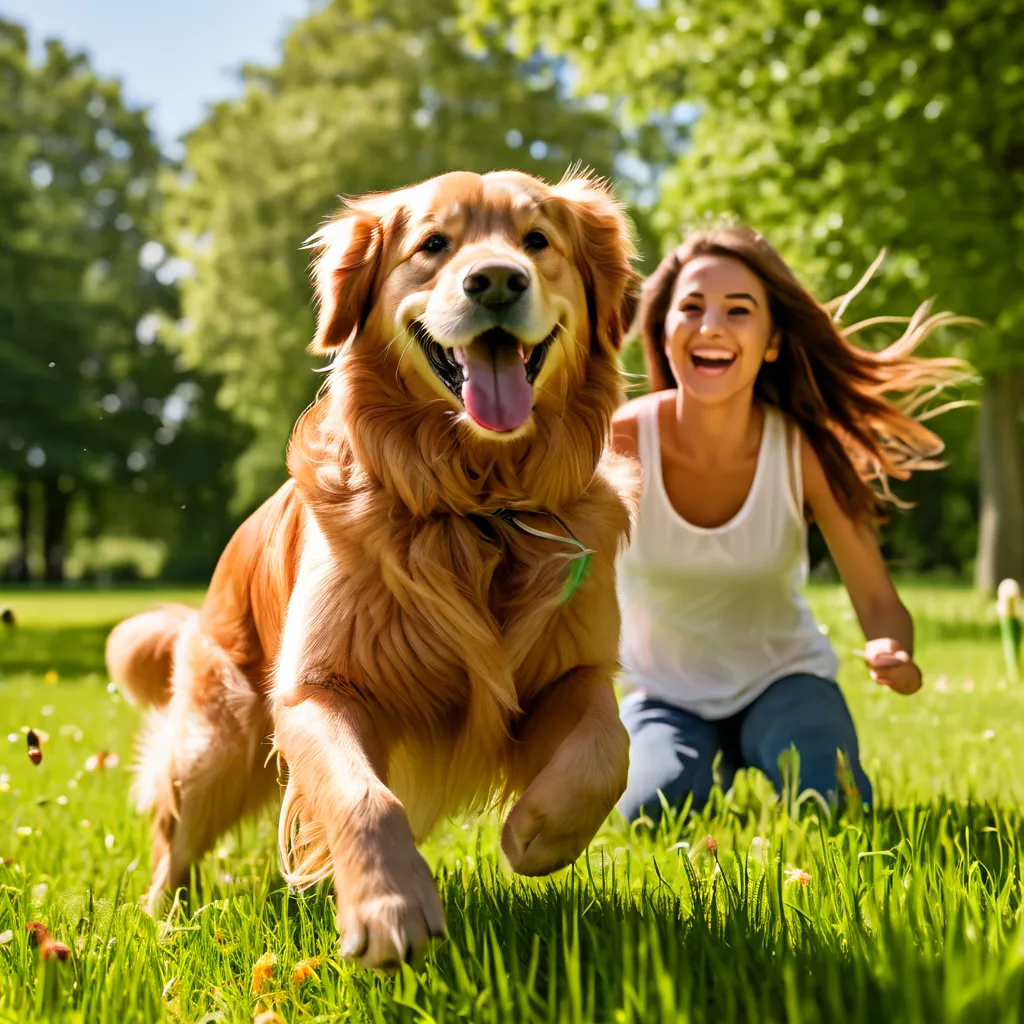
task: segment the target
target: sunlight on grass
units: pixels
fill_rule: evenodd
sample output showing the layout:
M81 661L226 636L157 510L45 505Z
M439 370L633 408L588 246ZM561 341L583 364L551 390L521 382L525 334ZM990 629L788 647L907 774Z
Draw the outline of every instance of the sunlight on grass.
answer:
M838 588L815 586L812 601L843 661L841 680L861 732L865 759L880 799L873 816L825 824L810 809L780 805L760 775L743 771L728 794L717 792L702 817L671 816L654 837L612 819L574 868L545 881L514 878L499 859L496 821L447 824L425 847L445 899L451 935L420 968L387 980L340 963L329 890L291 896L277 874L270 814L225 835L201 867L202 895L151 922L137 907L148 873L147 824L132 813L127 796L136 713L107 687L101 656L106 630L119 616L166 599L198 602L202 592L7 593L0 604L14 606L20 624L0 636L0 1021L250 1021L271 1008L284 1020L527 1022L774 1021L1016 1021L1024 1014L1024 947L1020 844L1024 829L1024 688L1005 684L994 611L968 590L907 585L902 592L915 615L926 691L902 699L872 684L851 652L861 643L846 597ZM24 925L41 920L72 953L43 963ZM42 735L43 762L35 767L25 753L28 726ZM119 763L99 765L99 751L117 752Z

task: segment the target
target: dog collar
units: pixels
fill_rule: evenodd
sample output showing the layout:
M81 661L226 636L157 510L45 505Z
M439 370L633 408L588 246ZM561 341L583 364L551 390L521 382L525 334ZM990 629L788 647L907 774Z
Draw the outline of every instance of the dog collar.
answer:
M570 564L568 576L559 598L560 606L564 607L576 593L586 577L594 551L583 545L559 516L551 512L530 510L531 515L545 515L552 519L569 536L562 536L530 526L519 518L516 510L502 507L491 513L495 518L503 520L522 532L546 540L568 545L576 550L555 556L570 559Z

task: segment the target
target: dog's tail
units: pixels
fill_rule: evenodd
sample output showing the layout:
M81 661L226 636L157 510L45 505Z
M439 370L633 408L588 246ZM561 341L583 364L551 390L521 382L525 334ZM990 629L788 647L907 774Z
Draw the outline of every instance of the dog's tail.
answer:
M170 701L174 646L183 626L198 613L196 609L180 604L171 604L132 617L119 623L110 633L106 646L106 663L110 676L130 703L145 707L163 707Z

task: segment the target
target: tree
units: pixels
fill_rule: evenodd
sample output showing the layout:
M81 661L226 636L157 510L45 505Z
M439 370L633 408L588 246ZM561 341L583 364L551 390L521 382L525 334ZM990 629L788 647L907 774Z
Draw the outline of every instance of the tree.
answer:
M454 19L454 0L398 0L383 7L358 0L337 0L296 26L287 39L279 67L245 69L246 92L239 101L219 104L189 137L185 171L173 203L173 233L179 240L178 252L195 270L182 284L186 329L176 339L190 364L221 375L220 403L254 432L254 441L236 467L239 507L251 507L284 478L284 445L297 415L313 396L318 381L305 350L314 329L304 240L338 207L337 197L402 186L457 167L482 171L511 166L557 179L576 158L609 173L620 141L605 113L565 102L555 65L545 59L519 61L498 44L469 49Z
M0 22L0 274L0 472L14 478L19 521L19 554L12 569L14 577L27 578L30 519L39 516L47 580L62 580L69 517L74 501L83 502L96 510L135 503L155 484L171 493L168 454L186 416L167 424L168 411L182 404L182 387L199 388L196 375L175 369L174 354L161 344L150 322L155 311L175 315L177 295L162 266L165 250L153 238L159 215L157 177L162 160L142 112L125 107L118 82L97 78L83 55L68 52L58 41L48 41L42 62L31 64L25 32L13 23Z
M580 71L580 89L627 93L634 117L646 110L672 111L685 99L697 116L690 143L663 177L655 223L667 244L708 212L732 211L766 233L801 269L822 295L843 292L884 245L893 251L887 271L865 299L877 308L910 307L931 293L947 308L983 319L988 329L978 335L970 351L984 378L980 430L980 527L975 580L987 589L1004 576L1024 577L1024 512L1019 421L1024 359L1024 5L1018 0L950 0L929 4L906 0L875 4L838 0L817 8L787 0L763 0L754 4L682 0L635 4L628 0L593 0L564 7L549 0L512 0L501 14L490 0L466 3L476 24L510 23L526 52L542 40L557 52L568 54Z

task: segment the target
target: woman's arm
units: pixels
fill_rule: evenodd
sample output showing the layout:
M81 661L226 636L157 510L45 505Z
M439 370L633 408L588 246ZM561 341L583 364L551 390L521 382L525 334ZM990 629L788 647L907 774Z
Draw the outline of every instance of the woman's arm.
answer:
M841 508L832 491L819 458L805 437L801 437L801 458L805 500L822 532L867 640L865 658L874 679L900 693L909 694L921 689L921 672L912 660L914 635L912 618L896 592L877 542L867 524L854 522Z

